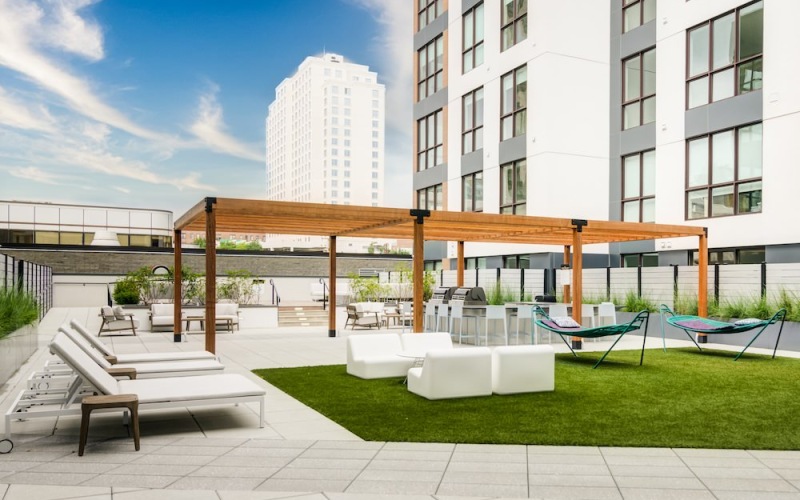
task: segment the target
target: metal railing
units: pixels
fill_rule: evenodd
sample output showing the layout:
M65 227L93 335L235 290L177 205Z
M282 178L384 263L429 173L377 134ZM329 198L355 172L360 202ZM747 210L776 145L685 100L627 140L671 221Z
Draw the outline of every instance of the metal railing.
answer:
M0 254L0 285L4 288L10 288L14 287L19 291L31 295L36 301L39 307L39 316L41 320L53 305L53 275L51 267L20 260L8 255Z
M280 304L280 297L276 286L273 279L269 279L269 284L271 285L272 305L276 305L279 306Z
M329 289L327 284L324 279L325 278L319 278L319 283L323 285L323 310L326 310L326 306L328 299L329 293Z

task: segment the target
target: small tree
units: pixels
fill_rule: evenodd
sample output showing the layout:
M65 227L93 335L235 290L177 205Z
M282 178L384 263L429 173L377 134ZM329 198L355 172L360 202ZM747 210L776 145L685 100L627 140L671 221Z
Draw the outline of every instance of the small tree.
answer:
M253 275L249 272L245 270L231 270L226 273L227 278L218 285L217 290L218 297L222 299L227 299L240 304L246 304L251 302L254 294L253 279Z
M116 303L122 305L134 305L140 303L140 289L137 281L129 277L125 277L115 283L113 294L113 298Z
M192 243L200 248L206 248L206 242L205 238L201 237L198 237L194 239Z

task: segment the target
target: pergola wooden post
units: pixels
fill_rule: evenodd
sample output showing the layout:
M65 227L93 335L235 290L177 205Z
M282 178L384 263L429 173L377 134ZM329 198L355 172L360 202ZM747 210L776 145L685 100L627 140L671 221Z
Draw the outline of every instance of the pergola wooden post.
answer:
M708 317L708 306L707 302L708 296L708 292L707 288L708 282L708 245L707 228L703 228L704 234L699 236L698 255L698 316L704 317ZM697 341L703 343L707 342L707 335L698 333L697 337Z
M336 253L336 236L329 236L329 293L330 299L328 333L329 337L336 337Z
M173 296L174 306L174 329L173 342L181 342L182 324L182 253L181 230L174 230L174 274L173 278L174 286L174 292Z
M216 202L216 198L211 197L207 197L205 210L206 216L206 275L205 298L205 350L215 354L216 317L215 316L216 292L216 215L214 209Z
M413 230L413 259L412 263L413 271L413 332L423 332L423 300L424 296L423 292L424 274L424 218L430 216L430 210L416 209L411 209L410 215L416 218Z
M571 283L562 283L562 287L563 293L562 299L563 303L571 303ZM563 254L562 269L571 267L570 264L570 248L569 244L564 246ZM555 289L555 282L554 287Z
M574 320L580 323L582 314L582 272L583 268L582 255L582 239L583 227L587 224L586 220L573 219L572 222L575 226L573 230L573 243L572 276L572 316ZM581 349L583 340L579 337L572 337L572 343L573 349Z
M464 277L465 261L464 257L465 243L464 241L457 241L457 272L456 287L464 287Z

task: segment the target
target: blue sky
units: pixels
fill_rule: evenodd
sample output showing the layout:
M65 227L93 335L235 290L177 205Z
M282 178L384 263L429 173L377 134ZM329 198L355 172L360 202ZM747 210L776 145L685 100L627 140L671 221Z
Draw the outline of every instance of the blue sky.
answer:
M205 196L263 198L265 190L265 117L276 86L293 72L305 57L326 51L342 54L349 60L370 66L387 88L386 181L388 206L410 206L411 59L412 11L405 0L102 0L0 0L0 199L169 209L178 216Z

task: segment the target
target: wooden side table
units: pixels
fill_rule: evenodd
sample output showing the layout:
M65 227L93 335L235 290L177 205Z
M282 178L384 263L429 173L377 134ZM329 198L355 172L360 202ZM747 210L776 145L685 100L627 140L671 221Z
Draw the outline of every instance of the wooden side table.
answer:
M119 408L123 408L130 411L131 424L133 431L134 444L136 452L140 450L140 439L138 415L138 396L135 394L120 394L112 395L84 396L81 406L82 416L79 443L79 450L78 455L83 457L86 442L88 437L89 424L91 412L96 409Z

